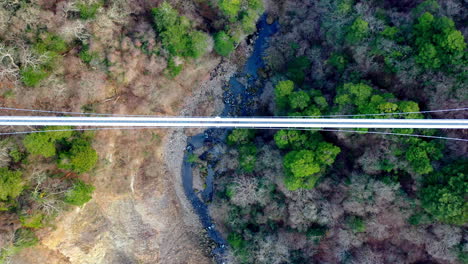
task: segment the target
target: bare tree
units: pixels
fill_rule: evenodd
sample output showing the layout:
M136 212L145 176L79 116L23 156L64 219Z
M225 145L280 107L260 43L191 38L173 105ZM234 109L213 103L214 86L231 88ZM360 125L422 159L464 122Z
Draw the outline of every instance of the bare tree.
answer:
M15 49L4 45L0 43L0 79L6 78L11 80L15 80L18 78L19 70L20 69L16 62L15 58L17 57L17 53Z

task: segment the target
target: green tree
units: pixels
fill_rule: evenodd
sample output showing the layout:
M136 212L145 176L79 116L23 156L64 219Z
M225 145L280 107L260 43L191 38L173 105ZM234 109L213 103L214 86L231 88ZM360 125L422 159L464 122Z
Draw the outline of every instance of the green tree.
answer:
M425 186L421 191L421 198L422 206L426 211L434 216L439 221L451 224L462 225L468 223L468 204L466 201L466 195L468 192L468 163L464 162L460 162L459 164L453 164L444 168L440 171L434 173L427 178Z
M440 7L437 1L438 0L426 0L413 9L412 12L415 17L419 17L421 15L426 12L429 12L434 13L438 11Z
M209 42L210 37L209 35L203 32L199 31L192 31L189 35L190 56L191 57L195 58L199 58L206 54L207 52L208 40Z
M427 174L432 172L433 168L431 164L431 159L438 159L442 157L440 149L434 142L428 142L420 140L415 140L406 150L405 156L408 161L415 172L419 174Z
M400 30L396 27L393 27L387 26L381 33L382 36L384 37L392 40L396 40L398 34Z
M88 171L92 169L96 164L98 159L98 155L89 142L81 138L76 138L71 143L71 148L68 152L64 152L60 154L60 158L58 162L58 166L64 169L68 169L72 170L77 173L83 173Z
M419 17L417 22L414 26L414 41L417 54L415 60L424 67L427 68L437 69L444 65L455 65L464 63L465 50L467 46L464 38L460 31L456 30L453 20L446 17L440 17L436 18L430 13L426 12Z
M220 55L226 57L235 49L234 42L229 35L224 32L225 31L221 31L217 33L216 33L214 37L215 47L215 51Z
M247 0L247 4L248 8L255 11L259 13L262 13L264 9L263 2L262 0Z
M208 43L208 35L200 31L193 30L191 23L185 16L180 16L178 12L167 2L163 2L159 7L151 9L152 11L155 27L161 39L164 48L169 52L171 56L177 56L198 58L205 54L207 50L206 48Z
M241 8L242 1L240 0L218 0L218 5L223 14L232 22L236 21Z
M355 44L363 40L369 33L369 26L368 22L367 22L360 17L358 17L348 29L348 31L346 37L347 42L351 44Z
M300 56L293 59L288 63L287 68L286 76L297 84L302 85L305 79L305 71L310 68L311 63L309 59L305 56Z
M35 134L31 134L27 135L23 141L23 143L25 147L30 154L36 155L40 155L46 157L51 157L55 155L56 153L55 144L55 140L53 140L50 136L45 133L33 133Z
M290 149L297 150L308 149L315 150L319 144L323 139L321 135L315 131L310 131L288 130L280 130L275 134L274 139L277 146L281 149Z
M275 100L277 109L281 110L286 109L286 108L289 103L289 95L291 95L294 89L294 82L293 82L289 80L285 80L277 83L275 87Z
M345 70L346 66L348 63L348 61L345 56L341 55L337 53L332 53L328 60L327 59L327 64L331 65L331 66L336 68L339 72L343 72Z
M242 170L249 173L253 172L257 159L257 147L253 144L246 144L239 147L239 165Z
M255 32L256 30L256 22L259 16L255 11L251 10L242 13L241 19L241 23L243 31L247 34L251 34Z
M47 127L43 130L50 131L46 132L35 133L29 134L24 138L23 143L25 147L28 152L34 155L40 155L46 157L51 157L56 154L56 150L55 145L56 141L62 139L71 137L73 131L64 131L50 132L52 130L69 130L71 127L64 127L58 126L60 127Z
M290 81L291 80L286 80L284 81L280 81L275 87L275 96L278 98L288 97L293 91L294 89L294 82Z
M228 135L227 139L227 143L230 145L234 145L245 144L249 143L254 139L255 135L255 130L247 129L235 129Z
M14 199L20 195L23 190L24 184L22 178L22 173L19 171L12 171L7 168L0 168L0 201L6 201L12 199Z
M92 194L95 188L91 185L87 184L80 180L75 180L75 181L72 188L68 190L66 194L65 195L65 202L70 204L72 205L81 206L88 202L92 198Z
M292 151L287 154L284 159L284 167L290 172L297 178L303 178L319 172L320 170L320 165L318 161L314 152L310 150L302 150L298 151Z
M290 94L289 99L289 105L290 105L292 109L298 109L302 110L308 106L310 102L310 96L304 91L298 91Z
M316 152L318 160L321 164L327 165L331 165L333 164L335 160L337 155L341 152L340 148L330 143L324 141L319 143L315 152Z

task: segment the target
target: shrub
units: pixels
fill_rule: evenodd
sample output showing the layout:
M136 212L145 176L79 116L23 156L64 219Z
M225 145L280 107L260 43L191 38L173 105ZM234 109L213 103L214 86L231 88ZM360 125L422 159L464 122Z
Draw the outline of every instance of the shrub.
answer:
M49 73L44 69L40 67L39 68L27 67L22 69L21 68L20 75L21 81L27 86L31 87L35 87L39 85L41 81L48 77Z
M247 241L244 240L241 234L230 232L227 239L228 243L233 250L236 256L240 259L241 263L247 263L249 260L249 254L247 248Z
M365 232L366 228L366 226L364 221L361 217L355 216L351 216L347 218L347 224L350 229L354 232L356 233Z
M168 60L167 69L167 75L168 73L169 77L174 78L178 75L179 75L183 68L183 64L176 65L176 64L173 58L169 58Z
M24 153L23 153L16 147L14 148L12 148L9 153L9 156L12 158L13 162L19 162L25 157Z
M226 57L235 49L234 42L229 35L228 35L223 31L219 31L221 32L216 33L214 37L215 45L215 51L220 55Z
M84 20L93 19L95 18L97 13L102 6L104 4L100 1L97 1L99 2L89 4L83 3L79 3L77 6L77 7L79 11L80 18Z
M254 170L257 159L257 149L255 145L251 144L247 144L239 147L239 165L242 170L249 173L254 171L252 170Z
M191 153L193 154L189 154L187 157L187 162L191 163L195 163L199 162L199 157L195 154Z
M306 234L309 239L312 239L316 240L321 238L326 235L326 233L328 229L326 226L315 225L308 229Z
M43 54L48 52L52 52L57 54L61 54L67 51L68 50L68 46L64 40L59 36L54 34L48 33L46 33L44 37L39 40L37 44L36 42L35 48L38 53Z
M367 22L360 17L358 17L348 29L348 31L346 37L347 42L351 44L356 44L361 41L368 35L369 31L369 26L368 22Z
M69 189L65 195L65 197L64 201L72 205L81 206L88 202L88 201L92 199L92 194L95 188L91 184L87 184L80 180L75 180L71 189Z
M63 53L67 51L68 47L65 41L59 36L47 32L44 36L42 36L34 46L36 52L40 55L46 57L46 60L41 63L41 64L33 66L22 67L20 71L20 78L23 83L27 86L31 87L35 87L39 85L41 81L48 77L56 66L56 62L59 57L59 54Z
M14 238L14 246L23 249L23 248L35 246L38 242L39 241L37 237L33 231L29 229L21 228L17 230L16 230Z
M92 148L90 143L83 139L79 138L75 139L71 142L71 148L68 152L64 152L60 154L59 165L60 168L68 169L72 170L77 173L82 173L86 172L90 170L94 167L97 162L98 158L96 151Z
M37 214L20 216L20 221L23 227L28 228L33 228L37 229L43 227L43 225L42 223L44 218L44 214L40 213L35 213Z
M94 59L99 57L97 56L99 56L97 52L90 52L89 47L88 45L84 45L78 55L81 60L85 63L89 65L93 60Z
M22 173L18 171L12 171L7 168L0 168L0 201L6 201L10 199L14 199L20 195L23 190L24 184L22 178Z

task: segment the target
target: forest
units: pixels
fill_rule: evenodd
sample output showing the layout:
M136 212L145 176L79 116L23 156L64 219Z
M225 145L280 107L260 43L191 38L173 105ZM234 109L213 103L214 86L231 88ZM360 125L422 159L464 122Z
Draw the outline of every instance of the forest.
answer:
M241 69L255 41L258 21L265 15L268 24L279 23L279 31L268 40L268 47L263 55L264 65L250 90L261 92L254 100L255 116L269 116L425 119L435 118L468 118L467 112L436 112L441 109L464 108L468 100L468 12L465 0L169 0L165 1L93 0L0 0L0 103L2 107L56 110L60 116L73 112L96 113L177 115L183 112L183 102L201 83L213 80L216 74L227 74L229 67ZM468 131L409 129L359 129L351 131L291 130L249 130L235 129L228 132L215 168L214 197L208 204L210 215L227 243L225 263L370 263L468 263L468 144L437 137L466 138ZM106 255L94 263L179 263L172 248L156 253L165 242L152 249L148 240L183 229L160 227L180 217L175 212L167 213L171 220L148 220L152 215L141 208L158 212L164 207L174 207L176 212L187 210L182 198L170 196L151 185L154 181L174 193L175 187L164 183L178 184L164 167L163 161L151 159L168 150L160 150L173 131L149 132L140 138L121 131L119 135L77 130L71 127L43 127L30 134L0 135L0 263L31 263L13 260L25 250L51 246L68 260L54 263L86 263L82 256ZM61 243L43 243L50 234L64 226L61 218L79 212L94 239L79 235L81 242L64 249ZM139 220L125 220L101 212L131 191L131 204L137 208ZM196 229L187 224L183 238L175 234L174 244L194 246L210 260L211 254L204 243L207 237L186 229ZM100 228L110 228L110 233L130 233L138 228L131 225L147 227L133 237L111 237L118 245L107 250L89 250L94 246L102 248ZM206 155L192 154L188 160L201 175L207 174ZM122 249L127 241L136 241L137 249L130 253ZM107 153L116 143L122 145L126 152ZM163 201L154 211L152 195ZM146 174L151 171L163 170L154 179ZM106 217L101 223L96 219L101 213ZM185 261L193 252L186 249ZM133 230L121 231L121 225Z
M216 185L217 192L212 213L225 234L232 249L232 261L239 263L467 263L468 186L466 144L406 135L438 136L455 135L462 137L463 132L414 129L359 130L355 133L288 130L267 131L233 130L226 139L229 149L217 167L220 175ZM258 115L297 116L348 116L355 118L444 118L464 115L419 113L423 110L463 107L467 100L467 78L466 9L460 1L366 1L336 0L332 1L300 1L283 5L285 15L280 18L281 32L272 38L266 56L268 75L266 88L271 90L271 102L261 103ZM395 133L401 136L373 134L377 131Z

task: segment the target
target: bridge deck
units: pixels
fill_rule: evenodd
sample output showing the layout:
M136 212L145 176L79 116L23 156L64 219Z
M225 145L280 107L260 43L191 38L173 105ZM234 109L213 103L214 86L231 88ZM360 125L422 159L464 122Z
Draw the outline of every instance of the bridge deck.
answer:
M109 126L116 127L201 127L250 128L359 128L428 128L451 129L468 129L468 119L350 119L318 118L278 118L274 117L268 118L244 118L196 117L90 117L67 117L45 116L0 116L0 126L76 126L105 127Z

